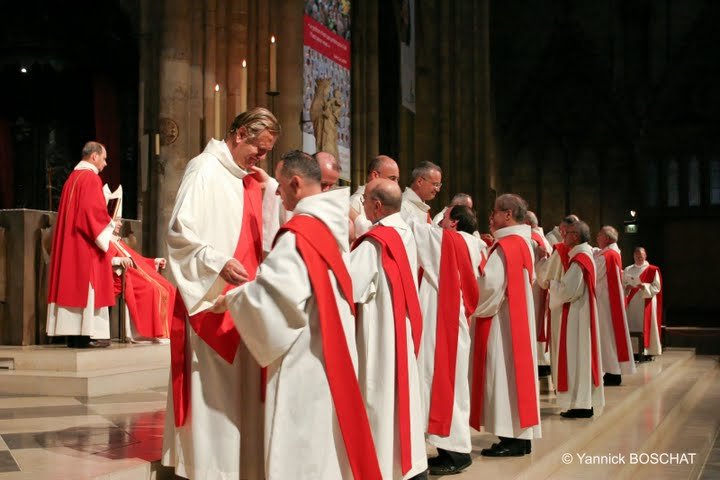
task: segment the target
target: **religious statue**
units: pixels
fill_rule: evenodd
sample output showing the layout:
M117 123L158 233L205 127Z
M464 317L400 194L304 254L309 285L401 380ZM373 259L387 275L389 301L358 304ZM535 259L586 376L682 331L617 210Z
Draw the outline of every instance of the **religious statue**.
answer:
M313 125L313 129L316 142L316 151L323 151L322 139L325 119L324 112L328 94L331 86L331 80L328 78L318 78L316 81L316 85L315 90L310 108L310 118Z
M342 108L342 104L341 93L339 89L335 89L332 97L326 100L323 110L323 129L321 133L320 141L318 147L318 151L323 151L332 154L335 158L339 158L338 151L338 129Z

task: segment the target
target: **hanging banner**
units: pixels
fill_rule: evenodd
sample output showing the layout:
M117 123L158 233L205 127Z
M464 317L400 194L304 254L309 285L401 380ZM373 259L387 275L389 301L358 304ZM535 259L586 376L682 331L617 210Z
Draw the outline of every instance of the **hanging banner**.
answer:
M304 20L304 82L302 130L303 130L303 150L309 154L321 151L333 154L339 161L341 168L340 179L350 181L350 148L351 144L350 127L350 68L351 64L350 43L350 0L306 0Z

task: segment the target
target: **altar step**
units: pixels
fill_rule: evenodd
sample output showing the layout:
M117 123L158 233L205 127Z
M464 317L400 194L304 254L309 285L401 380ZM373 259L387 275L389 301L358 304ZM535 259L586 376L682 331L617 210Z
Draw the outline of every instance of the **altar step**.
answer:
M169 378L169 345L114 344L107 348L101 349L72 349L62 346L32 346L28 347L0 346L0 394L35 395L90 397L129 392L166 386Z
M605 388L606 406L603 413L591 419L564 419L558 415L559 410L552 395L541 395L542 438L532 442L533 453L523 457L498 459L479 456L479 451L497 440L493 435L482 433L473 435L473 465L454 479L505 478L525 479L568 478L588 479L673 478L698 478L720 426L720 367L716 357L695 356L694 350L670 349L654 361L640 364L636 374L623 376L623 386ZM642 454L663 453L684 454L695 453L691 464L673 465L631 464L631 453L640 461L654 461ZM581 463L581 455L619 459L624 454L624 464L598 464L590 465Z

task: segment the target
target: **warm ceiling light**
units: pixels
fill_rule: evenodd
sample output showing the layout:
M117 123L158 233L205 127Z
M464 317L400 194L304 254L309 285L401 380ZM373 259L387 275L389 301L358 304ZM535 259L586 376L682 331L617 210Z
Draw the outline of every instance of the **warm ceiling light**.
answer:
M631 210L630 213L631 217L635 218L634 217L636 216L637 212L635 210Z
M20 70L20 72L24 74L25 73L27 73L27 68L23 67L21 67Z

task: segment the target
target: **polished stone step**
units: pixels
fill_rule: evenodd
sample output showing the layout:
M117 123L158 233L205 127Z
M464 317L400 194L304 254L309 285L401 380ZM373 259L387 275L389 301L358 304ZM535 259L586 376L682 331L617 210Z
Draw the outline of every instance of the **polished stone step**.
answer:
M169 365L170 357L170 349L168 344L129 344L113 343L110 347L95 349L72 349L60 345L14 346L0 346L0 372L7 369L21 371L33 370L71 372L82 372L122 367L130 367L144 365Z

